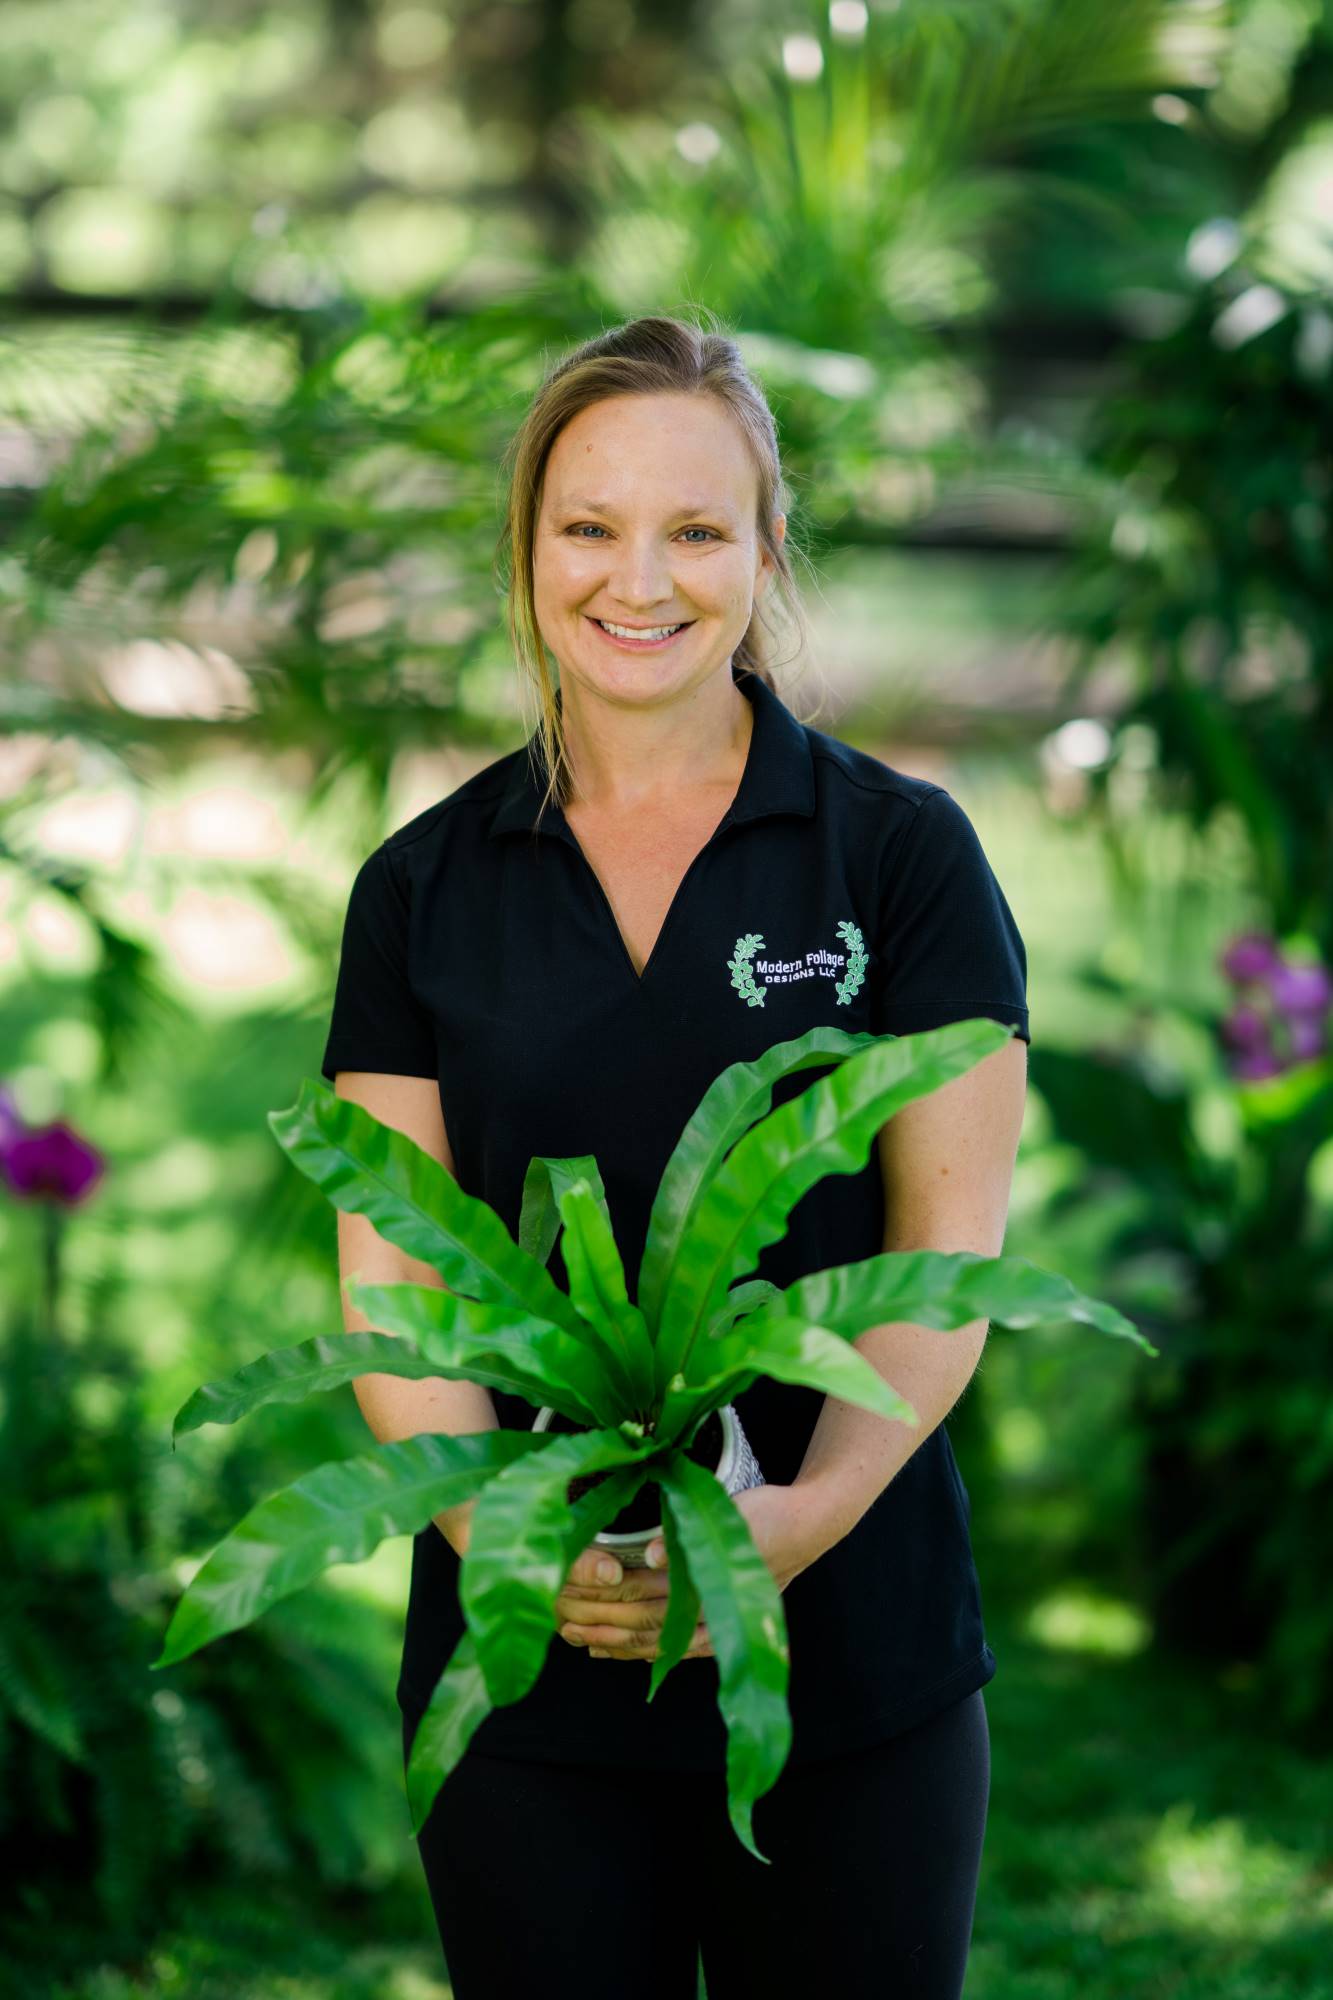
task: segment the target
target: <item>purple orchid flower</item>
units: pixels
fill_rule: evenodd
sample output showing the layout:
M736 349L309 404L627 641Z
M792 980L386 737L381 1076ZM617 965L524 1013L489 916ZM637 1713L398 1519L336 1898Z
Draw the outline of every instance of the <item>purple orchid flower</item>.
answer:
M1236 985L1249 989L1249 1000L1238 1000L1219 1026L1220 1040L1229 1054L1230 1074L1238 1080L1255 1080L1283 1073L1288 1068L1326 1053L1329 1045L1329 1018L1333 1003L1333 972L1321 963L1292 963L1283 957L1273 936L1251 931L1235 937L1219 956L1219 966Z
M1244 1003L1237 1003L1221 1023L1221 1034L1228 1046L1239 1052L1253 1052L1271 1049L1269 1017L1259 1009Z
M1281 967L1282 962L1274 937L1259 933L1245 933L1234 938L1221 954L1219 964L1224 973L1237 984L1267 979Z
M1281 1074L1285 1066L1279 1057L1270 1050L1259 1049L1244 1052L1234 1057L1231 1066L1232 1077L1245 1081L1266 1079Z
M1293 1058L1299 1061L1308 1060L1325 1053L1328 1047L1327 1025L1321 1018L1310 1014L1301 1014L1293 1017L1289 1023L1289 1037Z
M25 1199L44 1199L69 1208L83 1200L104 1174L103 1156L62 1120L37 1130L21 1131L0 1141L0 1173L14 1193Z
M1333 1002L1333 979L1325 966L1318 964L1281 964L1269 976L1269 985L1275 1002L1285 1013L1298 1016L1322 1016Z

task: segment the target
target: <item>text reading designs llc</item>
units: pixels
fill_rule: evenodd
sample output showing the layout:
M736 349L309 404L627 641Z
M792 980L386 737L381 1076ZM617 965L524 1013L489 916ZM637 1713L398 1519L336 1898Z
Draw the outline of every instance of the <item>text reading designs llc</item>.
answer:
M839 976L847 961L846 954L822 950L806 953L804 960L778 960L760 957L754 961L755 972L770 984L782 984L817 976L832 978Z

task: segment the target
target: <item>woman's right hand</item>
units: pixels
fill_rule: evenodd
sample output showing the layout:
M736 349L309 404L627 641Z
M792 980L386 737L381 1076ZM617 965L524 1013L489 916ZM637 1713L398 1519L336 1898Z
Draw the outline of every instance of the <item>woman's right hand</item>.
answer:
M578 1628L600 1622L600 1611L610 1604L623 1602L627 1587L625 1567L610 1552L594 1543L586 1547L569 1567L565 1582L555 1604L555 1621L561 1637L571 1644L583 1645L586 1641L576 1636ZM655 1579L655 1572L643 1572L647 1576Z
M666 1568L638 1567L627 1573L607 1550L590 1544L572 1564L555 1607L557 1627L565 1642L579 1648L592 1646L613 1656L652 1660L658 1656L670 1590L670 1578ZM700 1619L685 1657L709 1657L711 1653L706 1624ZM619 1581L599 1577L600 1566L609 1565L619 1576Z

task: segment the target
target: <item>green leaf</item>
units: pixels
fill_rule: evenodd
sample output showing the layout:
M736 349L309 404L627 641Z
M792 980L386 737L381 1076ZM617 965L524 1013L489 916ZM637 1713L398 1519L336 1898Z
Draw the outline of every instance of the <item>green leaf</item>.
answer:
M975 1252L886 1252L854 1263L818 1271L788 1286L774 1305L753 1316L738 1333L762 1325L769 1312L814 1321L850 1338L877 1324L903 1321L946 1330L983 1318L1014 1328L1072 1320L1083 1322L1110 1335L1130 1340L1155 1357L1159 1352L1115 1306L1079 1292L1068 1279L1017 1256L986 1257Z
M683 1374L678 1372L668 1380L659 1379L657 1390L658 1412L655 1434L659 1443L681 1444L687 1426L716 1405L690 1389ZM704 1349L712 1342L722 1342L731 1331L737 1319L781 1298L781 1288L767 1280L756 1280L731 1288L724 1304L708 1322L705 1332ZM733 1384L733 1393L739 1393L742 1383ZM716 1365L715 1355L710 1363L701 1365ZM742 1386L749 1386L749 1377Z
M765 1372L760 1368L739 1368L724 1375L710 1377L706 1385L690 1385L681 1374L674 1377L665 1392L655 1434L660 1447L689 1450L703 1421L710 1412L738 1399Z
M228 1376L200 1386L177 1412L172 1429L173 1444L179 1435L212 1422L230 1425L264 1404L298 1402L308 1395L332 1390L368 1372L381 1372L419 1380L441 1372L413 1347L383 1332L357 1331L339 1335L314 1337L298 1345L265 1353Z
M518 1241L521 1248L543 1265L547 1264L561 1226L558 1202L561 1193L580 1179L586 1180L609 1218L604 1187L595 1155L565 1157L534 1156L530 1161L523 1184Z
M413 1341L443 1376L468 1379L526 1398L538 1408L548 1404L587 1428L616 1425L630 1411L616 1397L614 1383L586 1329L581 1338L550 1322L515 1312L511 1307L467 1301L434 1287L402 1283L371 1285L355 1283L348 1287L354 1304L371 1320Z
M24 1726L53 1749L60 1757L95 1772L98 1753L85 1742L82 1693L77 1684L84 1654L77 1645L66 1654L60 1647L52 1648L43 1617L26 1613L12 1597L5 1607L4 1626L0 1633L0 1722L6 1709Z
M472 1738L493 1707L471 1631L465 1629L457 1642L447 1664L436 1683L414 1736L406 1770L406 1785L412 1833L418 1835L426 1823L439 1789L463 1756Z
M481 1723L493 1707L472 1632L466 1628L437 1683L413 1740L406 1776L407 1790L413 1834L421 1833L439 1788L462 1757ZM637 1491L647 1473L638 1465L613 1472L575 1503L562 1549L566 1572L597 1532L617 1515Z
M778 1301L782 1296L782 1289L768 1280L754 1280L732 1287L727 1296L727 1301L709 1323L705 1333L708 1340L721 1340L728 1334L738 1318L755 1312L762 1306Z
M667 1673L683 1659L700 1619L702 1601L690 1575L687 1557L669 1494L664 1489L661 1494L662 1510L661 1523L667 1554L667 1567L670 1583L667 1611L660 1634L658 1657L653 1661L647 1700L651 1702Z
M713 1372L681 1394L682 1404L687 1396L703 1399L703 1408L714 1408L731 1400L758 1375L819 1389L883 1417L918 1427L920 1420L917 1410L889 1385L868 1358L849 1344L849 1340L824 1326L793 1317L768 1317L767 1313L747 1321L726 1343L724 1354L711 1357ZM697 1414L697 1405L691 1405L690 1420Z
M712 1404L701 1400L689 1386L684 1375L678 1372L668 1380L659 1380L657 1388L658 1412L655 1434L659 1444L684 1444L683 1432L691 1421L705 1414ZM707 1323L704 1345L722 1341L731 1331L737 1319L781 1298L781 1288L767 1280L756 1280L731 1288L726 1301Z
M205 1644L252 1621L280 1599L307 1584L330 1565L363 1560L388 1536L419 1531L441 1510L472 1498L486 1483L519 1460L552 1449L547 1433L498 1429L455 1436L432 1432L380 1445L362 1456L322 1465L253 1507L201 1566L178 1602L154 1668L172 1664Z
M562 1556L574 1517L567 1490L571 1479L598 1470L633 1464L652 1455L656 1446L645 1441L632 1442L616 1429L567 1434L537 1434L548 1440L545 1451L507 1466L483 1491L472 1514L468 1546L461 1570L460 1596L467 1623L474 1634L492 1702L502 1706L519 1700L534 1684L555 1631L554 1607L568 1572Z
M879 1037L820 1025L797 1038L773 1045L756 1060L738 1062L725 1069L710 1085L686 1125L664 1169L652 1207L638 1279L637 1298L651 1325L657 1325L665 1283L682 1237L714 1171L740 1137L770 1109L775 1084L792 1073L843 1059L875 1044Z
M646 1456L626 1466L613 1469L572 1504L572 1522L564 1541L563 1557L567 1576L569 1567L592 1541L596 1534L619 1514L650 1476L651 1464Z
M629 1301L623 1264L606 1211L586 1182L577 1182L560 1194L560 1209L565 1225L562 1251L569 1279L570 1297L584 1320L594 1329L633 1410L646 1416L652 1407L655 1393L653 1345L643 1313Z
M1012 1027L982 1017L903 1037L882 1036L749 1129L713 1174L682 1235L666 1283L656 1338L660 1379L667 1381L684 1367L701 1325L706 1325L734 1279L753 1269L764 1247L784 1236L795 1203L825 1175L860 1171L882 1126L898 1109L969 1070L1013 1037Z
M750 1532L746 1518L714 1475L678 1452L667 1457L655 1475L676 1505L680 1539L701 1601L719 1671L719 1706L728 1730L727 1770L729 1818L743 1844L759 1861L769 1861L755 1846L751 1822L752 1803L775 1785L790 1750L792 1729L787 1697L789 1658L785 1613L778 1587Z
M452 1290L480 1300L504 1303L577 1332L577 1313L543 1266L521 1251L490 1204L466 1193L440 1163L412 1141L314 1079L305 1078L296 1106L268 1115L269 1126L297 1166L342 1211L365 1215L384 1239L433 1267Z

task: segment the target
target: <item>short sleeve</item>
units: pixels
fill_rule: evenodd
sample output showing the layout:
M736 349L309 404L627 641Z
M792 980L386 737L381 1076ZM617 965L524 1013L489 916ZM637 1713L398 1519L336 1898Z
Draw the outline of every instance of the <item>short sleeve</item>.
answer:
M877 938L880 967L871 1009L874 1032L905 1035L980 1015L1014 1025L1021 1039L1030 1043L1026 986L1026 951L1018 928L968 815L946 790L935 788L920 802L904 835L888 855Z
M436 1041L431 1018L416 998L409 982L409 901L386 842L363 863L354 879L346 912L331 1021L320 1073L332 1082L339 1069L434 1077L438 1072Z

